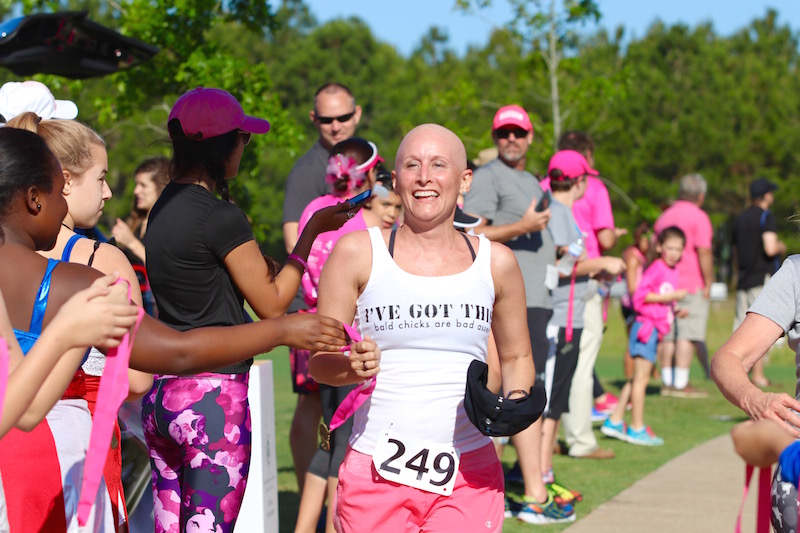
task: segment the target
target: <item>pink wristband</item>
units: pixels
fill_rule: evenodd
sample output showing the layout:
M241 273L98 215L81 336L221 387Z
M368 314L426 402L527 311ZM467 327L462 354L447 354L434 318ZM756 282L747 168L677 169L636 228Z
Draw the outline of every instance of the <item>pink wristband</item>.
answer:
M308 265L306 261L302 259L299 255L293 253L288 256L287 260L292 260L302 266L304 272L308 271Z

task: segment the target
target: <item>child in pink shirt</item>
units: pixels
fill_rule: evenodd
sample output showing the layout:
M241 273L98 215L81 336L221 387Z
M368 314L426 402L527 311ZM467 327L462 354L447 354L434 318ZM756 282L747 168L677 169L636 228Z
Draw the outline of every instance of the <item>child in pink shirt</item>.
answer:
M634 360L633 378L626 383L621 391L618 406L601 427L602 434L638 445L654 446L663 444L663 439L656 436L644 422L645 391L655 364L658 342L670 331L674 317L674 303L686 296L686 290L676 290L677 276L676 265L680 260L687 240L683 231L674 226L665 229L659 234L657 250L660 255L644 272L640 283L634 294L634 306L636 317L629 338L629 351ZM623 420L629 398L632 404L632 415L631 426L627 427Z

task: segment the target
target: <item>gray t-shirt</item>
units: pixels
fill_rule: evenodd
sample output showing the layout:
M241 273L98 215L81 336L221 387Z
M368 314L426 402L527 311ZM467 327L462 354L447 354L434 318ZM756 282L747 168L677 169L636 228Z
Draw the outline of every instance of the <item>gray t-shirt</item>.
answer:
M785 260L776 274L771 277L748 311L758 314L772 321L783 329L787 336L787 343L791 349L795 351L796 359L797 375L800 376L800 255L792 255ZM800 378L796 385L796 398L800 399Z
M581 234L570 208L553 198L550 204L551 216L548 225L556 248L567 246ZM558 285L552 293L553 307L553 314L549 322L560 327L566 327L568 315L571 277L561 277ZM583 328L583 321L585 305L584 296L588 287L588 276L576 277L574 285L572 327L578 329Z
M325 181L326 169L330 153L318 141L295 163L286 180L282 223L291 222L298 222L306 206L313 200L328 193L329 187Z
M470 191L465 197L464 211L482 216L490 221L494 225L504 225L518 221L524 214L532 202L541 198L543 192L535 176L528 172L512 169L498 158L476 170ZM524 279L527 306L550 309L552 305L550 291L544 286L547 264L554 264L555 250L549 230L522 235L503 243L514 251Z

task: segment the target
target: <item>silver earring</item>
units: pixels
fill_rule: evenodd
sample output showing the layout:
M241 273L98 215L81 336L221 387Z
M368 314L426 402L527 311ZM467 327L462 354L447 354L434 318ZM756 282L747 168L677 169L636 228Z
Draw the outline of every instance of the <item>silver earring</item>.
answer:
M38 211L41 211L41 204L37 203L36 206Z

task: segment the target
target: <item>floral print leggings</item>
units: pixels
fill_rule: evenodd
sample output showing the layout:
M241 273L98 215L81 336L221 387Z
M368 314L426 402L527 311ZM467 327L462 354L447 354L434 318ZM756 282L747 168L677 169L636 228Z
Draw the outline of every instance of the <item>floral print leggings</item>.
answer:
M186 531L232 533L241 504L249 471L251 447L251 425L248 398L248 374L227 374L206 373L188 377L156 376L151 390L143 399L142 420L153 472L153 490L156 533L178 533Z

